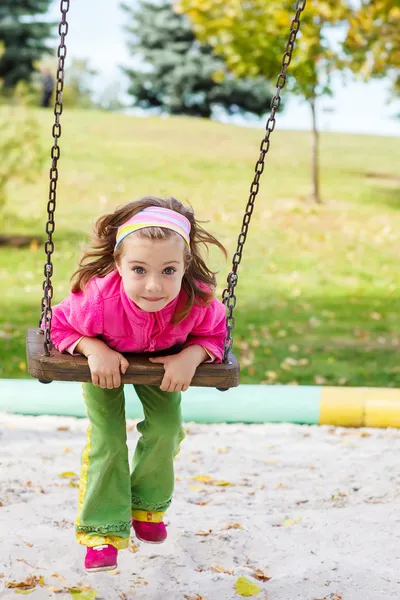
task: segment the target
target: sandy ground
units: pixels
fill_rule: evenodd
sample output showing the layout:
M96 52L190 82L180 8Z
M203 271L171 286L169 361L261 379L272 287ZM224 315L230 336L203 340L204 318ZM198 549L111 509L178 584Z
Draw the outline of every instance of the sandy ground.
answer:
M242 575L262 588L255 598L265 600L400 600L400 430L350 430L328 427L284 425L186 425L188 434L176 463L176 496L168 515L169 538L165 544L157 546L132 541L130 550L120 552L118 568L116 572L87 575L83 569L84 548L75 544L73 524L77 500L74 473L78 473L87 421L60 417L29 417L1 414L0 513L0 599L18 598L8 582L30 581L35 588L30 595L31 599L71 598L70 588L97 590L96 599L113 600L228 600L240 598L235 589L236 580ZM133 421L129 423L129 446L133 450L137 436ZM80 597L93 599L93 593Z

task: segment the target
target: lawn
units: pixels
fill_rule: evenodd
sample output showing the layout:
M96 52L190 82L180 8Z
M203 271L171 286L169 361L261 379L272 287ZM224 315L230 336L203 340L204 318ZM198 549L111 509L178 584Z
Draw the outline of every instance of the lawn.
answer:
M353 386L400 386L400 362L397 357L400 342L399 305L400 276L397 262L400 254L400 139L365 135L321 134L321 183L324 206L309 204L311 148L309 132L274 131L270 151L239 274L237 317L234 348L241 361L243 383L348 385ZM223 241L232 256L238 235L263 131L180 117L143 119L99 112L69 110L63 116L58 207L56 216L54 285L56 302L68 293L69 281L84 242L96 217L122 203L147 194L175 196L182 201L191 201L199 218L208 222L207 227ZM44 257L43 249L34 245L28 249L0 248L0 273L3 291L0 300L0 377L26 377L25 329L38 325ZM36 182L10 184L5 215L5 229L9 232L44 234L48 165ZM52 112L38 111L44 146L50 148ZM212 253L210 261L220 271L219 286L221 292L230 264Z

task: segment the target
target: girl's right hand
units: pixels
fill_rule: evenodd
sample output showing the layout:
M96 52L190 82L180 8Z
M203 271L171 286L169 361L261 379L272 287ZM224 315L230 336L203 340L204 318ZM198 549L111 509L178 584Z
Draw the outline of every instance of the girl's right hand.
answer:
M122 354L107 347L107 349L98 350L94 353L88 355L88 363L91 373L93 385L109 389L121 387L121 373L125 373L129 365L128 362Z
M93 385L106 389L118 388L121 384L121 373L124 375L129 365L129 363L122 354L112 349L104 342L97 338L83 337L76 346L75 351L85 355L88 359L88 363L90 370Z

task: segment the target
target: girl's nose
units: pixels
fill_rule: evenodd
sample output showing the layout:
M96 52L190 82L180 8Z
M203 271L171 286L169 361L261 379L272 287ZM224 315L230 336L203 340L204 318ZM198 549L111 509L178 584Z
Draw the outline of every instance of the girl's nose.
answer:
M148 277L146 281L146 290L149 291L157 291L162 289L162 286L160 281L158 277Z

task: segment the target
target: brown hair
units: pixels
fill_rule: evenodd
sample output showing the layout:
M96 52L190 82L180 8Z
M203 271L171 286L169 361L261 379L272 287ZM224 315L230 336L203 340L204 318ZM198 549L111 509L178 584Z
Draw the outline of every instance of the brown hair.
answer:
M209 304L214 297L216 281L215 277L216 273L210 270L205 263L201 255L202 248L208 249L208 245L215 245L227 256L225 248L218 240L199 225L191 208L183 206L179 201L172 197L164 199L150 196L129 203L117 209L112 213L100 217L96 222L89 247L79 261L79 267L72 276L72 291L77 292L84 289L89 280L95 277L104 277L115 269L115 264L122 252L123 241L114 252L118 227L145 208L152 206L161 207L173 210L185 216L191 222L190 245L190 253L185 243L186 250L185 257L185 271L182 282L183 287L187 293L188 297L186 305L175 315L173 320L175 324L181 322L187 315L195 302ZM166 239L174 235L180 235L173 231L160 227L150 227L135 232L142 237L153 239Z

